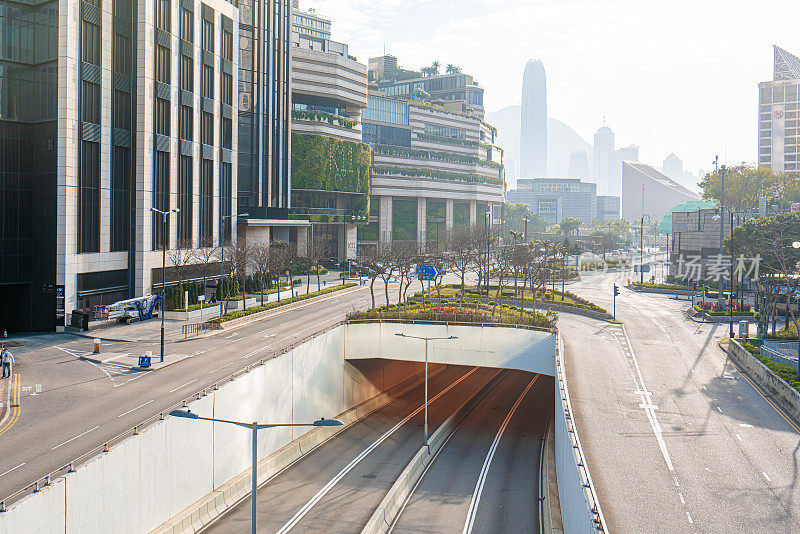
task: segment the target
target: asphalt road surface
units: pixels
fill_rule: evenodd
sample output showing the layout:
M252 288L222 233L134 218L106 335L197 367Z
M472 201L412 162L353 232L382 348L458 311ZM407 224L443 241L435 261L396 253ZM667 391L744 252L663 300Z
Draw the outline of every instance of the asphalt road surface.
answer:
M466 417L438 454L408 500L391 531L396 534L471 532L539 532L539 511L538 500L541 441L553 409L554 381L552 377L513 371Z
M644 294L623 289L617 300L617 317L625 322L622 326L562 313L559 320L566 348L566 368L577 427L609 529L614 533L798 532L800 521L800 466L800 439L798 426L770 404L756 387L729 361L717 343L728 336L728 324L697 324L683 313L689 306L666 295ZM582 281L571 286L570 290L610 309L613 282L622 283L628 274L584 274Z
M420 385L395 401L356 423L302 458L290 468L271 479L258 490L257 530L265 532L360 532L388 490L423 443L423 417L424 389ZM490 369L452 366L431 378L430 385L429 423L431 433L461 404L478 392L499 371ZM209 533L248 532L250 528L251 507L248 499L203 531Z

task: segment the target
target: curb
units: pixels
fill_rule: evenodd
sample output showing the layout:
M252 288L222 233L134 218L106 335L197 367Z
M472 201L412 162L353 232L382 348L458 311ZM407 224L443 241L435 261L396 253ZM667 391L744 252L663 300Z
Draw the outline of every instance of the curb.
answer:
M11 378L8 382L9 384L5 401L3 407L3 414L1 419L0 417L0 427L2 427L10 417L11 409L10 411L11 396L11 392L13 384L13 373Z

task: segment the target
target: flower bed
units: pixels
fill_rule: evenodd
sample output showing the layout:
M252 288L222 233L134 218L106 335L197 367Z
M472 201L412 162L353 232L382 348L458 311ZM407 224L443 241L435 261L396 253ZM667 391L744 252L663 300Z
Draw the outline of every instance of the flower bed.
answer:
M749 304L733 303L733 307L723 305L718 302L708 301L704 301L695 305L695 310L699 312L704 312L712 316L725 316L729 315L738 316L753 316L754 314Z

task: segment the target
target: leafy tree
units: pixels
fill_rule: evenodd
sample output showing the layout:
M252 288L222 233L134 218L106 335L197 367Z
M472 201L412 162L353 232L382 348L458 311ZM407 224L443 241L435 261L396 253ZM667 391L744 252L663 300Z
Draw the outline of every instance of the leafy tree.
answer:
M580 219L569 217L565 217L559 225L560 232L564 237L568 236L577 235L578 230L582 223Z
M775 188L776 176L769 167L761 167L755 168L745 165L737 165L728 168L725 177L725 207L735 211L740 211L757 206L759 197ZM712 171L702 178L699 185L702 190L704 200L714 200L718 202L722 199L722 180L720 171Z

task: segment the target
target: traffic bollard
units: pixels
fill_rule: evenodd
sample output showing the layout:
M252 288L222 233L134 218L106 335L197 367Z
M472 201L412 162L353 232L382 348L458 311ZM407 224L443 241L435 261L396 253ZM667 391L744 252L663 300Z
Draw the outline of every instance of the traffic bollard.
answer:
M99 338L95 338L94 340L94 344L93 353L95 354L99 354L100 352L100 344L101 340Z

